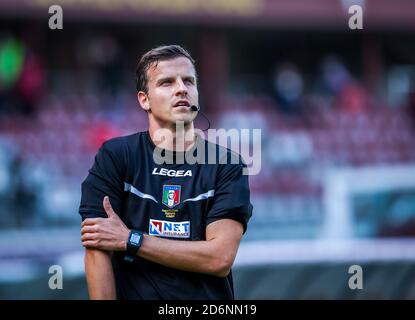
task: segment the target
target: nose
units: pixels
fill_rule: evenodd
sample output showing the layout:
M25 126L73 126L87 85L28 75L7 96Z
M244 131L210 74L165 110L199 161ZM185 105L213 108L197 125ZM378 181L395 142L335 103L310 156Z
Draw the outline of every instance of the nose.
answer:
M180 77L177 81L176 90L176 95L185 96L187 95L188 91L186 86L184 82L183 82L181 78Z

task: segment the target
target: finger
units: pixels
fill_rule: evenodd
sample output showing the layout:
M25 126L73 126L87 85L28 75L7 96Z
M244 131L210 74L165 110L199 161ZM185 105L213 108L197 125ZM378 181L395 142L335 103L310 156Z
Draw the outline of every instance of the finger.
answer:
M92 233L86 233L81 236L81 241L84 242L90 240L97 240L97 238L96 234Z
M86 240L88 241L83 241L82 244L84 247L92 248L96 248L98 247L98 243L94 240Z
M107 196L105 196L103 200L103 205L104 209L106 212L109 218L114 216L116 215L110 203L109 197Z
M81 225L83 227L87 225L94 225L100 222L101 219L102 221L102 218L88 218L84 220Z
M98 231L98 229L96 225L86 225L81 228L81 235L87 233L94 233Z

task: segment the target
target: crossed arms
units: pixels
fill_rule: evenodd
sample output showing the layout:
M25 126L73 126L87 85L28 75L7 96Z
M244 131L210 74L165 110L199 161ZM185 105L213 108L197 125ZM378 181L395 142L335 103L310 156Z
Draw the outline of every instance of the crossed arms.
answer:
M206 241L181 241L166 239L145 235L144 240L137 254L138 256L153 262L169 267L181 270L208 274L220 277L224 277L229 273L235 258L243 232L243 224L231 219L222 219L209 224L206 229ZM111 252L116 251L125 251L127 241L130 231L113 210L107 196L103 201L103 206L109 218L92 218L86 219L82 222L81 235L82 245L86 248L85 259L85 268L90 299L115 299L115 284L111 261Z

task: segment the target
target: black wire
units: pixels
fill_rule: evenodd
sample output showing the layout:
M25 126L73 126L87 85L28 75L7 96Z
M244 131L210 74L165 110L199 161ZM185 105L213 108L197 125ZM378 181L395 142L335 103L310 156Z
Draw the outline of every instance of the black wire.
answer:
M208 128L202 130L202 131L206 131L210 129L211 124L209 120L205 114L199 109L199 111L198 111L208 122Z

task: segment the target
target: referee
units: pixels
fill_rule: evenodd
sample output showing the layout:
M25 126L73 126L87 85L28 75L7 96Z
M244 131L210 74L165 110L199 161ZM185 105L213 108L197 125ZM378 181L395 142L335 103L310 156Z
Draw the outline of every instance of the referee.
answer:
M148 114L149 124L148 131L112 139L105 142L97 153L94 163L82 185L82 193L79 211L82 218L81 238L85 251L85 269L90 299L234 299L234 293L231 269L242 236L252 213L248 177L242 173L245 165L238 154L239 163L232 165L230 160L234 153L215 144L208 142L194 132L193 121L198 111L198 99L197 78L193 59L181 46L171 45L152 49L141 57L136 70L137 97L140 105ZM206 149L204 163L189 164L186 153L196 153ZM207 161L209 151L215 151L217 161L213 164ZM178 143L178 135L195 137L182 144ZM183 123L182 132L178 132L176 123ZM174 160L170 163L161 163L169 156ZM160 130L171 133L160 138Z

